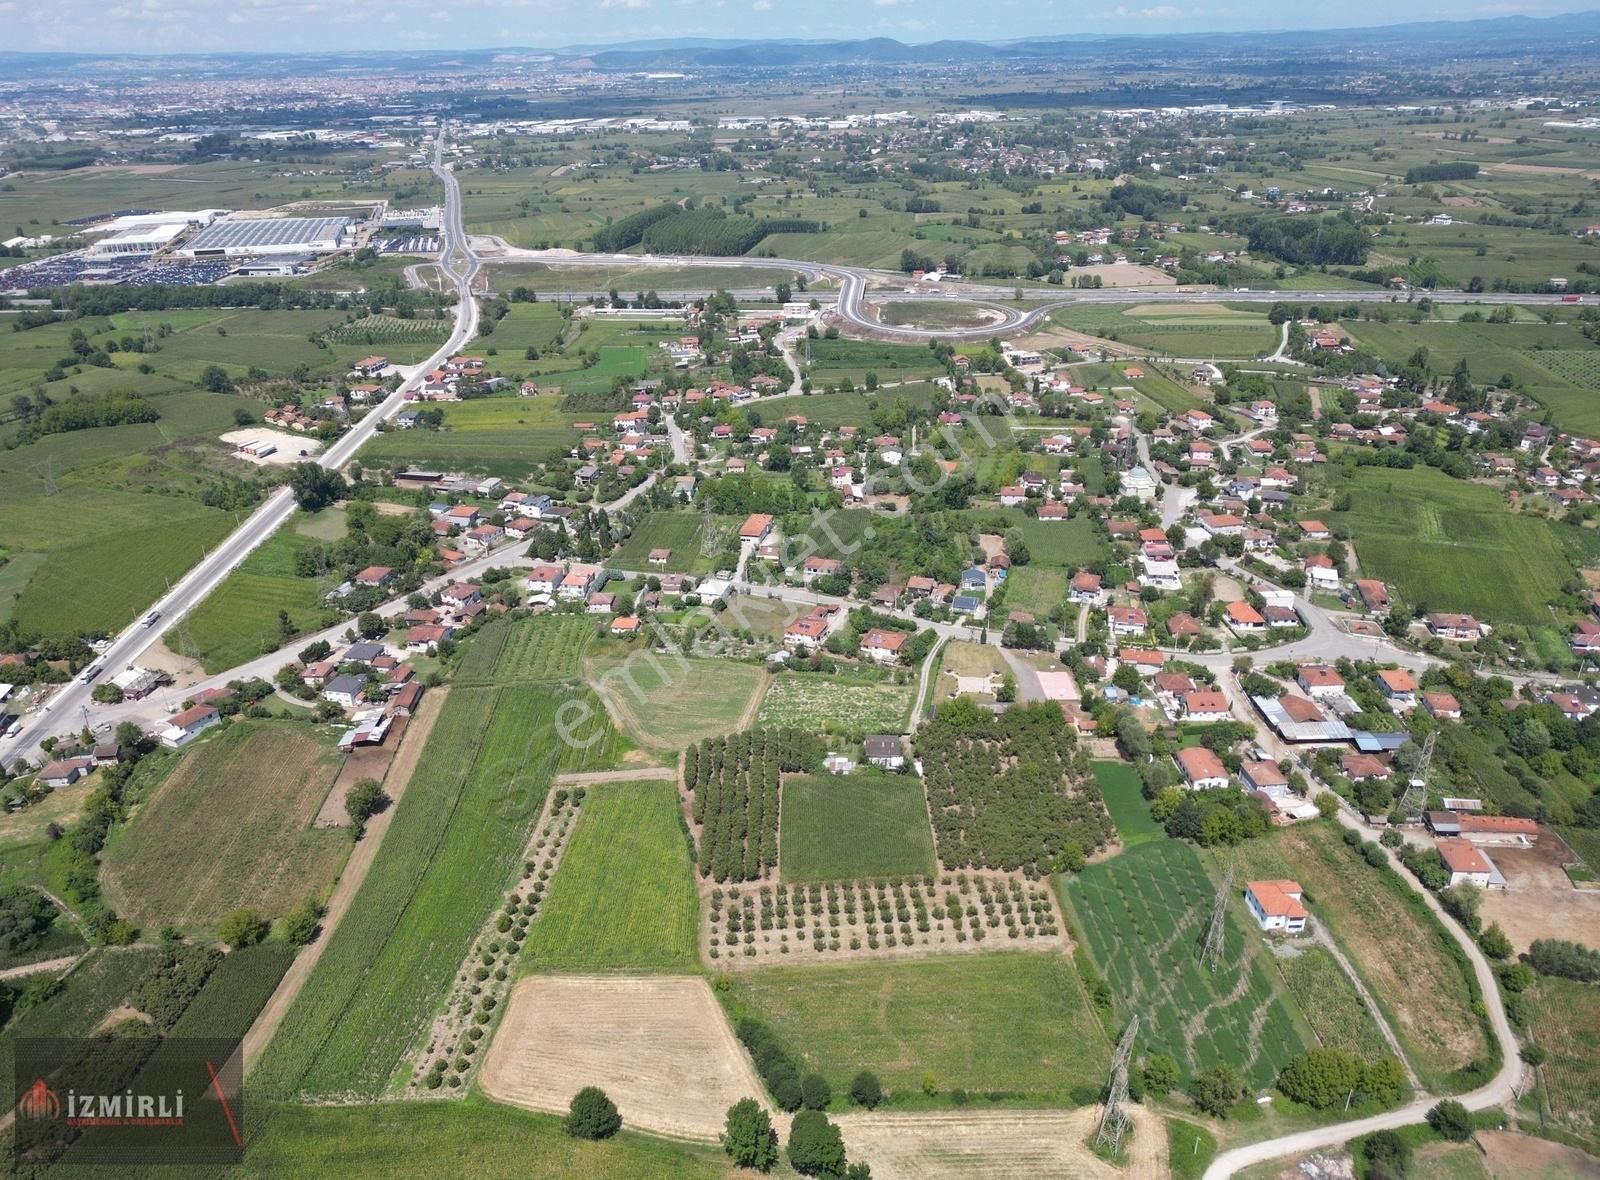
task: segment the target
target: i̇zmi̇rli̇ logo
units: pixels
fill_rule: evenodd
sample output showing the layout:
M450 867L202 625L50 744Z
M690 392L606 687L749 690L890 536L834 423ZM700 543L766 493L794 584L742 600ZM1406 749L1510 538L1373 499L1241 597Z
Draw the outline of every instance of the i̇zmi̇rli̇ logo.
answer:
M68 1127L120 1126L125 1127L181 1127L184 1122L184 1095L181 1089L172 1094L135 1094L131 1090L118 1093L80 1093L72 1089L66 1092L64 1111L61 1097L40 1078L24 1091L17 1104L18 1116L31 1120L50 1120L64 1118Z

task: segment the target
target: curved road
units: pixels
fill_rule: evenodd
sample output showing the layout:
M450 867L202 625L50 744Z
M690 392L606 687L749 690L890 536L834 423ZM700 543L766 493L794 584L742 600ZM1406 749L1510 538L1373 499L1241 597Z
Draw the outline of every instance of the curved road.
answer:
M906 291L912 279L897 272L794 259L721 256L580 253L566 250L530 250L511 247L498 238L485 237L480 240L496 247L500 255L487 254L487 261L541 261L553 266L661 267L678 269L735 268L803 273L810 281L824 276L839 283L835 311L845 323L861 332L920 341L980 339L1030 329L1057 309L1081 304L1168 303L1406 303L1396 292L1385 290L1311 290L1199 289L1184 287L1112 287L1061 294L1049 289L957 282L923 290ZM864 309L867 302L948 301L983 304L1006 315L1004 321L975 327L936 329L882 324ZM1497 304L1576 306L1559 295L1434 290L1424 294L1435 303ZM679 297L709 294L709 288L699 291L680 290L669 293ZM1011 306L1019 290L1030 307L1026 310ZM868 294L869 281L891 288ZM593 291L556 293L586 299Z
M201 602L238 565L290 517L295 503L287 486L274 493L147 610L159 614L160 629L136 621L122 631L92 663L110 675L133 662L154 638ZM444 128L435 142L432 169L444 185L446 193L445 242L439 263L455 284L458 296L454 327L447 341L381 404L315 460L326 468L340 469L376 433L379 423L397 413L406 403L405 393L415 388L426 374L477 334L478 308L469 288L481 265L463 230L459 186L451 170L443 164ZM51 732L74 733L83 725L83 710L91 703L91 685L78 678L62 687L17 737L0 743L0 759L8 761L32 749Z

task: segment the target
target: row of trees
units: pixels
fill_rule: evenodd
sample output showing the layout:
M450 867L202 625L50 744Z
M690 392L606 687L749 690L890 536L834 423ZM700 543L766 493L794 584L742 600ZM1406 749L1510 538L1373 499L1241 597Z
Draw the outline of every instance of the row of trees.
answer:
M812 757L812 743L797 729L745 731L723 738L709 739L686 750L685 780L693 793L692 816L701 829L699 861L702 873L720 882L754 880L776 867L780 772L803 770Z

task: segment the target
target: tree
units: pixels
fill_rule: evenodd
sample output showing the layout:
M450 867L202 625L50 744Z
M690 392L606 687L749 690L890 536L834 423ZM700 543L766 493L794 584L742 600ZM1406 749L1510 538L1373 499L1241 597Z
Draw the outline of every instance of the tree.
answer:
M849 1091L849 1097L853 1104L873 1109L882 1101L883 1093L879 1079L870 1071L862 1070L852 1080Z
M806 1175L839 1175L845 1169L846 1157L841 1132L820 1110L802 1110L794 1116L786 1150L791 1165L796 1171Z
M224 915L218 926L218 936L235 950L256 944L263 940L271 929L268 921L254 909L241 908Z
M1368 1137L1362 1149L1367 1165L1368 1180L1400 1180L1408 1174L1412 1150L1406 1140L1394 1131L1385 1130L1376 1132Z
M118 747L125 751L137 751L144 738L143 733L137 723L130 721L125 721L118 724L114 734Z
M291 465L289 472L289 485L299 507L305 511L317 511L331 503L342 495L346 486L342 476L338 473L311 462L302 462Z
M1221 1064L1196 1074L1188 1087L1188 1094L1202 1112L1224 1119L1229 1110L1244 1094L1243 1080L1237 1069L1227 1064Z
M366 821L387 806L389 799L376 779L368 777L359 780L351 786L346 796L345 807L353 826L353 834L358 840L364 833Z
M57 911L50 901L34 889L19 885L9 887L0 892L0 945L13 954L29 950L41 941L53 922Z
M1447 1099L1439 1102L1429 1111L1426 1117L1429 1126L1443 1138L1456 1142L1464 1142L1471 1137L1474 1129L1471 1116L1465 1107L1458 1101Z
M764 1172L769 1171L778 1162L778 1142L768 1114L754 1099L744 1098L729 1108L721 1141L725 1151L736 1165Z
M1316 1109L1325 1109L1345 1100L1347 1096L1359 1088L1363 1072L1362 1061L1351 1054L1332 1048L1314 1048L1289 1063L1280 1073L1277 1084L1279 1089L1290 1099Z
M1479 937L1479 943L1484 952L1493 958L1502 960L1510 958L1514 948L1508 937L1497 923L1491 923Z
M1538 974L1559 976L1583 982L1600 982L1600 953L1572 941L1553 939L1535 939L1530 946L1527 961Z
M615 1105L603 1091L597 1087L590 1086L582 1089L573 1097L567 1114L562 1123L564 1132L571 1137L592 1140L601 1140L611 1137L621 1128L622 1119Z
M1170 1092L1177 1084L1179 1077L1178 1066L1174 1059L1164 1054L1152 1054L1144 1062L1143 1072L1146 1088L1153 1093L1162 1094Z
M388 625L381 616L374 612L368 611L359 615L356 624L359 634L365 639L374 639L384 634L388 629Z
M315 940L321 929L320 921L325 911L323 906L314 898L308 897L287 914L283 920L283 932L286 939L294 946L304 946Z
M805 1108L813 1110L825 1110L831 1100L831 1089L826 1079L818 1073L812 1073L804 1076L801 1081L802 1101Z
M92 699L98 703L109 704L120 704L124 698L124 694L121 688L111 682L105 682L95 686L91 693Z
M219 365L214 364L205 367L200 374L200 385L209 392L218 393L228 393L233 391L235 385L226 370Z

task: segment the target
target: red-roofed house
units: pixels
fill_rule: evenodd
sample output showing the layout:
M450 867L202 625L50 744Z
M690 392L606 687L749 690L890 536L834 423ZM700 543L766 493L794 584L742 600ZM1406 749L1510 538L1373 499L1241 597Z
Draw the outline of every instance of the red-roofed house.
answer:
M1174 754L1174 760L1188 789L1195 790L1226 787L1229 781L1227 771L1216 754L1204 746L1182 748Z
M1303 890L1297 882L1290 880L1250 881L1246 886L1245 897L1247 905L1263 931L1297 934L1305 930L1308 914L1302 902Z
M862 639L862 653L877 663L891 663L898 659L900 652L909 636L905 632L873 628Z

